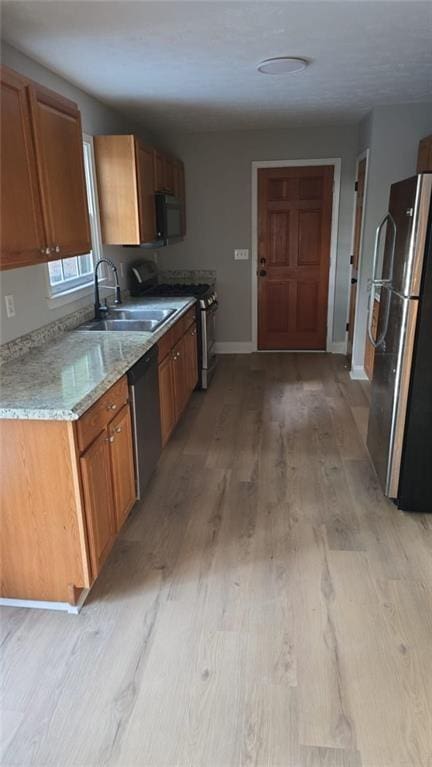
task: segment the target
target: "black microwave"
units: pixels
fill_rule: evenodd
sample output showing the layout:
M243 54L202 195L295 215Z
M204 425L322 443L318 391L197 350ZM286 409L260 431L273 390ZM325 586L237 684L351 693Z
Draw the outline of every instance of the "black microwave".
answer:
M155 197L156 201L156 222L157 240L163 240L166 245L170 241L180 239L183 235L183 202L172 195L161 193L157 193Z

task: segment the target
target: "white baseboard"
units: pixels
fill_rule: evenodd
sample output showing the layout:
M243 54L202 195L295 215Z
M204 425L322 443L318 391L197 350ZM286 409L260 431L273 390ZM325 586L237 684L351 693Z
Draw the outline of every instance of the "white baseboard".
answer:
M333 342L329 344L327 350L329 353L338 354L346 354L347 350L347 346L346 342Z
M369 381L369 379L365 371L363 366L353 366L351 370L350 371L350 378L353 380L364 380Z
M70 614L79 614L84 602L88 595L90 589L83 589L78 602L75 606L65 602L61 602L38 600L32 600L8 598L0 598L0 605L2 606L37 609L44 609L68 612Z
M253 346L252 342L216 342L216 354L247 354L253 352Z

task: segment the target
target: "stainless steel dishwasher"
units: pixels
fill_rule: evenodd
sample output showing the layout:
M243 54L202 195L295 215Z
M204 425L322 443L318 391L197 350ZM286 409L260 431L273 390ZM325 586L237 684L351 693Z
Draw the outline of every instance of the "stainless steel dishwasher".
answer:
M158 370L158 349L157 344L135 364L128 372L128 379L131 405L137 492L138 499L142 498L146 487L160 456L162 447L161 442L160 408L159 397Z

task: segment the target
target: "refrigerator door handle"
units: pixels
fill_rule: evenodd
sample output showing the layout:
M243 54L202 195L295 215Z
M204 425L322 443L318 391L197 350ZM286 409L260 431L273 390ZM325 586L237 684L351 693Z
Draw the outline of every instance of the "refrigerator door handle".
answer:
M395 220L389 211L381 221L376 230L374 247L371 289L369 299L368 322L367 330L369 340L375 349L383 342L387 332L389 316L389 302L387 308L384 328L378 339L374 339L372 332L373 309L375 298L375 289L378 287L389 286L392 282L395 247L397 229ZM385 278L378 279L377 274L378 258L381 236L385 224L390 225L392 230L391 243L391 253L389 267L389 275Z

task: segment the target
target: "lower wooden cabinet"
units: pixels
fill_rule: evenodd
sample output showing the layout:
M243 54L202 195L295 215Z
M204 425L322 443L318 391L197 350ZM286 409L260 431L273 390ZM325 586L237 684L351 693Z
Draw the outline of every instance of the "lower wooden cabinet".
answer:
M120 529L134 504L136 499L135 476L132 443L132 433L130 407L127 403L110 424L108 429L112 479L116 532Z
M88 537L92 576L96 577L113 545L116 533L111 476L111 465L109 436L106 428L80 458L81 472Z
M9 447L5 452L2 481L0 485L0 514L2 566L1 571L1 597L76 603L83 588L89 588L99 573L120 529L136 499L132 432L127 380L125 376L115 384L77 421L0 420L0 440Z
M197 383L198 377L197 341L196 322L194 320L180 337L176 325L172 329L172 340L178 339L171 347L165 342L162 347L164 356L159 363L159 381L162 445L166 444L170 435L182 414Z
M159 365L159 389L160 405L161 427L162 446L164 446L167 442L176 422L174 393L173 368L172 356L170 352Z

